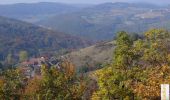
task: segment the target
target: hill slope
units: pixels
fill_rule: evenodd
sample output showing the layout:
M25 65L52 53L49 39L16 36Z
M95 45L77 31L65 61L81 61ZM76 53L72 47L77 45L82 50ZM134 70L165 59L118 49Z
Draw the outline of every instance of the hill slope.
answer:
M42 52L46 52L48 53L56 51L63 49L74 49L87 46L87 45L91 43L87 41L77 37L58 32L53 31L39 27L32 24L27 23L16 20L11 19L2 17L0 17L0 57L2 61L9 53L13 53L11 54L16 55L22 50L28 51L29 55L36 55Z
M84 67L88 67L89 71L90 70L98 69L95 67L102 67L99 65L104 64L106 64L111 62L112 60L113 53L115 46L113 41L111 42L105 42L94 45L83 49L81 49L77 51L72 52L64 56L69 60L79 69L80 69Z

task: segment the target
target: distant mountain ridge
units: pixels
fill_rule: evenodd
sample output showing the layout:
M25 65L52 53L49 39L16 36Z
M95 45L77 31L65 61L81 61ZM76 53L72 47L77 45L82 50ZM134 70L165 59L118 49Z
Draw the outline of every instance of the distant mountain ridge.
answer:
M39 3L27 3L29 4L25 3L12 4L4 5L0 5L0 15L2 16L18 19L24 20L28 21L27 20L31 22L32 20L32 22L36 21L40 19L47 18L50 16L51 16L64 13L69 13L77 11L85 7L85 4L84 7L77 6L75 5L59 3L45 2L41 2Z
M148 3L133 3L119 2L111 3L113 2L108 2L106 3L105 3L97 5L96 6L100 7L104 6L102 7L109 7L109 6L113 8L124 8L131 7L144 8L144 7L147 8L158 8L162 7L154 4ZM95 6L94 5L94 7L95 7Z
M0 15L2 15L13 18L29 22L46 28L59 31L80 37L86 38L89 39L96 41L110 40L114 38L115 34L119 31L126 31L130 33L139 33L139 34L151 28L163 28L170 29L170 7L166 6L158 6L153 4L141 3L123 3L119 2L115 3L105 3L97 5L90 5L72 4L68 4L52 3L45 2L41 3L21 4L20 4L0 6Z
M163 28L170 29L170 25L168 24L170 21L170 9L166 6L163 7L151 4L147 4L143 3L142 4L132 3L105 3L103 4L95 5L91 7L85 8L79 11L67 14L62 14L54 16L48 19L42 20L37 23L36 24L40 25L54 29L64 32L92 39L97 41L104 40L113 39L113 38L118 31L126 31L134 33L141 33L149 29L150 28Z
M1 14L17 14L15 15L19 14L22 15L26 14L30 15L37 14L35 15L40 14L47 14L60 13L71 12L77 10L77 8L82 8L80 7L74 6L70 4L57 3L45 2L42 2L38 3L24 3L12 4L4 5L0 5L1 10L0 11Z

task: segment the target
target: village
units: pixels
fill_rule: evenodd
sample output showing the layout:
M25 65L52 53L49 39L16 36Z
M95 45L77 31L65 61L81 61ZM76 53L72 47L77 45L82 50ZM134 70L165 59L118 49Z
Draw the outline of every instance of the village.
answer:
M62 56L57 58L58 57L49 57L45 56L47 57L32 58L29 59L25 61L20 63L20 64L17 65L20 67L17 67L23 74L25 77L29 79L29 78L33 78L35 76L41 76L41 67L44 65L49 68L52 66L58 69L60 69L60 66L63 61L67 59Z

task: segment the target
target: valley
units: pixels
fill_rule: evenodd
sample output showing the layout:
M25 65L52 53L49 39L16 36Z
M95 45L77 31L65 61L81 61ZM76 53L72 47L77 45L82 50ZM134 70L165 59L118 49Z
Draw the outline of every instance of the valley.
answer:
M130 33L137 33L141 34L145 31L151 28L164 28L169 29L169 24L170 11L169 7L162 7L153 5L145 4L141 5L137 4L121 3L106 3L104 4L96 5L92 7L82 9L82 10L68 14L65 14L54 16L50 18L43 20L42 20L37 23L36 24L53 29L59 30L66 33L73 34L97 41L104 40L109 40L113 39L113 38L118 31L126 31Z
M17 3L8 3L0 4L0 100L82 100L159 100L162 98L161 89L162 84L170 85L170 6L170 2L167 4L150 3L145 1L138 2L134 1L124 2L108 2L104 1L100 3L94 3L93 0L88 4L76 1L51 2L44 2L44 0L39 0L43 2L24 1ZM163 2L158 0L156 1Z
M136 33L141 34L147 30L151 28L161 28L170 29L168 23L170 22L169 17L170 19L170 7L168 6L160 6L152 4L142 3L141 4L135 3L123 3L119 2L115 3L106 3L94 5L69 4L55 3L41 2L43 3L22 4L8 5L0 5L1 10L0 11L0 15L3 16L20 20L28 22L46 28L58 31L92 40L97 41L113 40L117 32L122 31L126 31L130 33ZM25 8L25 10L23 9L21 8Z

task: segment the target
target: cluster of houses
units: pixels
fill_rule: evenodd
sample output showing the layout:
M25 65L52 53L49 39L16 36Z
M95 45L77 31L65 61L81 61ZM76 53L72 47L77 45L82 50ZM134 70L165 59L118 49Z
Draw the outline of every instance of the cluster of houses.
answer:
M65 58L63 57L58 58L54 57L49 57L51 58L45 57L41 57L39 58L32 58L19 64L19 67L18 67L21 71L27 78L31 78L35 76L40 76L41 74L41 69L42 65L46 65L48 67L54 66L55 67L60 68L60 65L61 61Z

